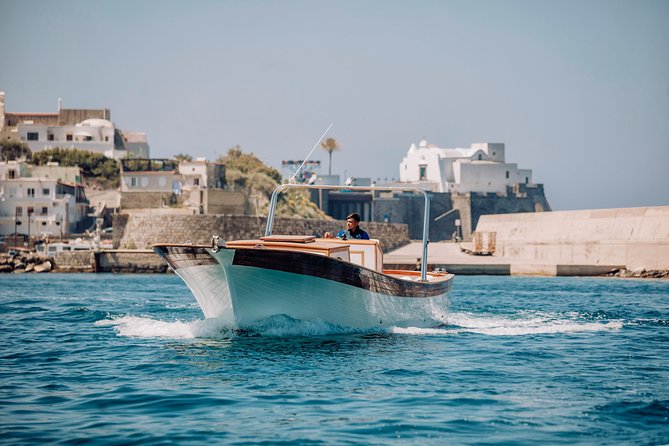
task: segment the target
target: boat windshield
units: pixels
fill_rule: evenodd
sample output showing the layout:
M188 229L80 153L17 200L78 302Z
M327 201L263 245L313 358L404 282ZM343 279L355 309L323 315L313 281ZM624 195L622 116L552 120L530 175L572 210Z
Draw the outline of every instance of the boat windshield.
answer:
M314 189L344 191L353 191L410 192L422 194L424 198L423 239L423 253L421 261L421 281L427 281L427 253L429 226L429 212L430 200L426 191L422 189L414 187L396 186L349 186L327 185L291 184L281 184L274 191L271 198L265 233L265 237L272 236L273 223L278 195L289 189Z

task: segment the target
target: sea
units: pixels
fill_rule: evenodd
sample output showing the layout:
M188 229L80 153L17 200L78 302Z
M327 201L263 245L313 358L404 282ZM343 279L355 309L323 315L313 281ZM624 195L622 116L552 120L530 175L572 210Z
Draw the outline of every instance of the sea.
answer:
M459 276L455 278L448 323L438 327L353 330L316 321L298 321L279 315L240 332L215 320L205 320L189 290L176 275L47 274L8 274L0 276L0 444L85 444L376 445L410 444L423 445L613 445L669 445L669 281L609 278L540 278L493 276Z

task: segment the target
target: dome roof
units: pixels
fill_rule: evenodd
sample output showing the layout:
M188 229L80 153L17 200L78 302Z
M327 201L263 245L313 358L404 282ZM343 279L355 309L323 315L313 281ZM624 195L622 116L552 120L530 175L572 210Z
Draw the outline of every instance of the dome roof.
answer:
M102 119L87 119L76 125L78 127L88 127L109 128L113 128L113 124L108 120Z

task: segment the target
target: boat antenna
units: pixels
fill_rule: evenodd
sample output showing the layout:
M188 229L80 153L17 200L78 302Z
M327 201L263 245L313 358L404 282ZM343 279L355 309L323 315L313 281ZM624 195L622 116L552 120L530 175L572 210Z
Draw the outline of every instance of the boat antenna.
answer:
M325 131L318 140L302 163L298 168L291 178L289 179L289 183L293 183L295 178L301 169L312 154L313 152L323 139L328 132L332 127L333 123L331 122L327 129Z

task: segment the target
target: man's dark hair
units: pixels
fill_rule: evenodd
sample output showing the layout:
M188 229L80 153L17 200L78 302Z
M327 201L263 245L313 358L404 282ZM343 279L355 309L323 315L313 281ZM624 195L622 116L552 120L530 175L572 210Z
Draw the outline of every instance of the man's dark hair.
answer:
M360 222L360 218L359 214L355 213L351 213L353 214L348 215L346 219L353 219L357 222L359 223Z

